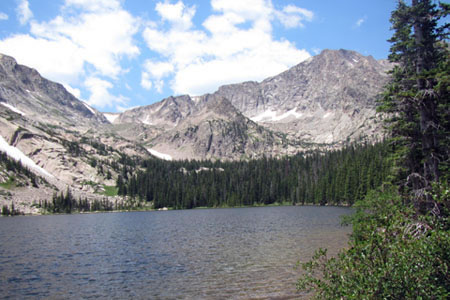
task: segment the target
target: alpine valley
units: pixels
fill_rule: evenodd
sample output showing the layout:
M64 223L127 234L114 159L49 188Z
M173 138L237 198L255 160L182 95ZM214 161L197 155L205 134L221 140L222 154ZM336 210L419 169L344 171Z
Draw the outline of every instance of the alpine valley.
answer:
M51 200L54 195L68 191L75 197L91 202L104 199L115 185L119 175L131 159L204 160L247 160L265 157L281 157L314 150L321 151L341 148L349 143L362 141L373 142L381 139L383 135L381 116L376 113L377 100L389 78L387 73L391 66L388 62L347 50L324 50L322 53L303 62L282 73L259 82L247 82L222 86L215 93L198 96L185 95L167 98L150 105L131 109L121 113L101 113L70 94L62 85L43 78L36 70L17 64L14 58L0 54L0 149L3 154L0 163L0 206L9 205L14 202L15 208L25 213L39 213L38 203ZM112 201L124 201L122 197L108 195ZM13 166L17 160L20 166Z

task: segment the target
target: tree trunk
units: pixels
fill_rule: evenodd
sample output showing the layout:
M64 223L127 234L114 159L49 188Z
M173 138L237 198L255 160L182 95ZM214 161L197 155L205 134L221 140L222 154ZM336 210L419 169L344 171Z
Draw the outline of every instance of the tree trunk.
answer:
M412 0L413 7L416 11L414 23L414 35L417 52L416 63L416 68L418 96L418 108L420 111L420 131L422 142L422 151L424 159L423 164L423 175L428 183L439 181L438 160L436 156L438 152L438 146L436 136L437 132L436 107L436 102L432 92L434 85L432 81L426 80L423 76L423 72L429 70L434 67L429 65L426 59L429 55L428 51L433 51L434 45L425 45L425 40L424 36L431 32L424 32L424 28L426 28L427 16L424 16L422 12L418 11L419 7L419 0Z

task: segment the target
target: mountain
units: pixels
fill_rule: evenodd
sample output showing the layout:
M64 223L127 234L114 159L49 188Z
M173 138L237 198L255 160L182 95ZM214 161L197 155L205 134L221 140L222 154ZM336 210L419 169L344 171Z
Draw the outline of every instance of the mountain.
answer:
M258 158L267 155L279 155L292 154L305 149L299 141L288 141L282 133L271 131L246 117L224 97L216 94L208 94L203 96L191 97L187 95L175 97L170 97L152 105L135 108L127 111L118 116L113 122L114 132L124 137L143 145L154 155L168 159L231 159L229 160Z
M194 97L187 96L170 97L152 105L132 109L121 114L113 122L117 133L128 139L132 139L153 150L154 154L164 154L168 157L179 159L189 158L206 159L236 159L293 154L301 150L339 148L349 142L363 139L371 141L382 137L380 117L376 115L376 102L388 80L387 71L392 67L385 61L378 61L370 56L364 56L356 52L347 50L325 50L319 55L311 58L278 75L259 82L248 82L222 86L214 94Z
M376 101L388 79L387 71L392 67L385 61L378 61L370 56L364 56L354 51L344 50L324 50L321 54L307 60L276 76L266 79L260 83L252 82L222 86L216 93L226 98L247 117L272 130L283 132L291 138L296 138L310 143L334 145L356 140L362 137L373 139L380 135L380 124L375 114Z
M106 133L105 128L110 124L103 114L92 108L72 95L60 84L45 79L35 70L19 64L11 57L0 54L0 150L15 160L20 160L22 165L34 174L32 184L13 170L22 168L11 168L11 164L7 159L0 161L0 205L9 205L15 200L17 208L23 212L32 212L37 210L28 204L46 200L51 201L53 194L70 189L75 196L91 199L101 198L106 186L114 186L121 166L118 162L126 154L133 155L148 156L148 152L123 138ZM15 188L3 190L1 184Z
M35 70L25 66L17 64L14 58L0 54L0 104L9 108L13 107L18 111L36 121L50 123L56 126L63 126L67 128L76 128L94 126L108 123L104 115L78 99L68 92L61 84L50 81L44 78Z
M60 84L45 79L35 70L18 64L12 57L0 54L0 151L6 153L0 155L0 205L10 205L13 201L21 211L29 212L38 211L30 204L51 199L54 194L69 191L75 198L102 202L107 190L111 191L121 177L128 178L137 170L130 168L130 162L146 158L179 159L245 160L267 156L277 157L294 154L300 151L336 149L352 141L378 139L382 134L380 117L376 115L376 101L388 79L389 64L348 50L325 50L319 55L311 58L278 75L259 82L248 82L223 86L213 93L200 96L185 95L167 98L151 105L131 109L122 113L101 113L73 96ZM109 201L130 201L126 198L113 197ZM10 159L22 161L19 165L12 163Z

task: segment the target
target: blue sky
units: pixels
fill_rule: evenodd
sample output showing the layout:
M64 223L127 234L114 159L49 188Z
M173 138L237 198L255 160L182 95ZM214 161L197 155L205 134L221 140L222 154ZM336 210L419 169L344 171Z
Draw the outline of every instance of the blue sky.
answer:
M214 92L220 85L251 80L259 81L277 74L326 49L349 49L380 59L387 58L390 44L386 41L391 37L389 18L397 0L204 0L200 1L180 0L0 0L0 53L15 57L19 63L35 68L46 78L62 83L76 96L101 111L116 112L132 107L151 104L171 95L189 94L194 96Z

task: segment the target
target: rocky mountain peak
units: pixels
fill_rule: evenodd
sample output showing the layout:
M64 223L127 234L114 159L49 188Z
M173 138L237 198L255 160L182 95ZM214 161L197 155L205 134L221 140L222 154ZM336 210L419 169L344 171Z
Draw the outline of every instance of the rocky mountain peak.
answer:
M42 121L46 123L52 121L57 124L59 123L77 126L80 123L104 124L108 123L105 117L100 113L85 103L79 100L67 91L63 85L49 80L42 77L37 70L18 64L14 58L2 54L0 57L0 101L10 106L18 109L26 114ZM58 112L57 115L49 116L53 112Z
M134 108L119 114L109 115L111 127L105 117L71 95L61 85L42 78L37 71L17 64L12 57L1 56L0 71L0 101L20 110L38 120L71 127L84 126L95 128L104 123L110 133L119 135L149 149L178 158L214 158L238 159L244 157L257 157L263 154L270 155L292 154L304 149L337 148L346 143L364 138L371 140L378 138L381 133L381 123L376 113L376 102L388 78L386 71L392 66L385 61L377 61L373 57L361 55L353 50L327 50L277 75L258 82L252 81L222 86L215 93L192 97L188 95L172 96L150 105Z

